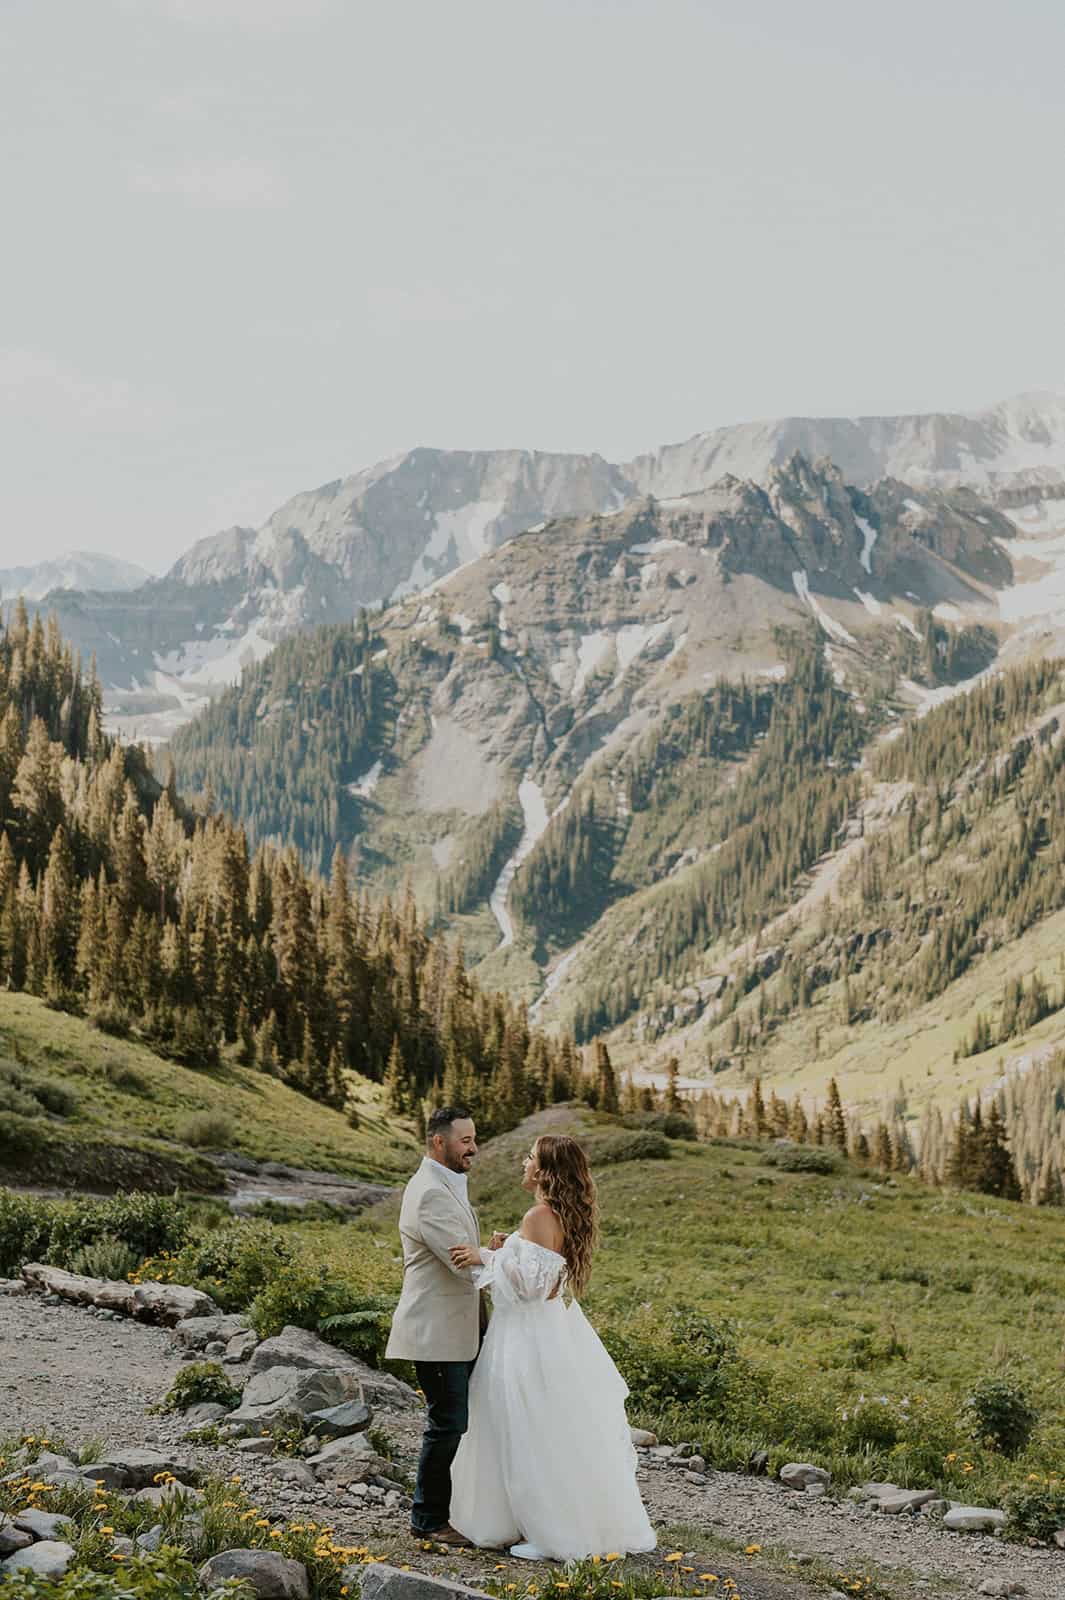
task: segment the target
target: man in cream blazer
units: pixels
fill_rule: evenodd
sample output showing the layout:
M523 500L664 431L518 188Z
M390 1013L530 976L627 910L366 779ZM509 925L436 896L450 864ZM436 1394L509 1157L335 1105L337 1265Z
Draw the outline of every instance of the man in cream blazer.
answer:
M412 1532L418 1537L461 1546L468 1542L450 1526L451 1465L468 1422L468 1388L482 1333L481 1299L470 1268L458 1269L451 1263L450 1247L464 1242L480 1248L480 1227L467 1195L467 1174L477 1152L475 1125L465 1108L452 1106L435 1110L428 1120L426 1154L404 1191L399 1223L404 1263L403 1288L393 1319L385 1357L414 1361L428 1410L412 1509Z

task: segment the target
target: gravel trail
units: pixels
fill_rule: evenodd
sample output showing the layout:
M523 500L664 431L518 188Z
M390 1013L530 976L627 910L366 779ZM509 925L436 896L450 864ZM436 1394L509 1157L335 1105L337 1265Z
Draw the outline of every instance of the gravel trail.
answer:
M726 1473L709 1472L704 1486L688 1482L676 1468L641 1457L640 1482L653 1522L661 1529L683 1525L697 1556L708 1556L715 1538L779 1548L853 1573L867 1563L878 1568L892 1600L937 1593L946 1580L958 1596L974 1595L988 1576L1023 1582L1029 1600L1065 1600L1065 1552L1022 1547L975 1535L952 1534L914 1517L890 1517L863 1512L844 1499L806 1497L767 1480ZM126 1321L108 1321L71 1305L48 1306L38 1296L0 1296L0 1435L28 1432L77 1445L93 1437L114 1445L174 1446L186 1430L180 1418L147 1414L183 1365L168 1331ZM460 1572L470 1582L493 1570L498 1559L478 1554L442 1559L409 1543L406 1510L354 1504L332 1491L295 1489L272 1476L270 1462L231 1449L186 1446L189 1458L211 1473L237 1474L267 1515L312 1516L328 1522L341 1536L428 1571ZM711 1555L714 1572L735 1578L744 1600L805 1600L817 1592L799 1576L778 1576L740 1556ZM412 1475L420 1436L420 1417L378 1410L374 1423L390 1436L397 1461Z

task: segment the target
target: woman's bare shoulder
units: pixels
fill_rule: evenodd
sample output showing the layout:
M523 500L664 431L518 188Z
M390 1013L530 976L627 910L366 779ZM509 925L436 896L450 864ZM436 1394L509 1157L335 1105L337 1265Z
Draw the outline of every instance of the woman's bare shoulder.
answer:
M539 1203L528 1210L523 1219L520 1231L523 1237L533 1242L555 1251L560 1249L563 1238L563 1231L556 1213L546 1203Z

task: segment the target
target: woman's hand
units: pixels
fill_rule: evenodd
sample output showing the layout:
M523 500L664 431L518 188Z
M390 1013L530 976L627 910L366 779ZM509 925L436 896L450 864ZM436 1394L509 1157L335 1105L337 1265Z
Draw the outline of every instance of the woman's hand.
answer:
M450 1255L454 1267L460 1270L482 1266L481 1254L479 1247L467 1244L462 1244L450 1247Z
M507 1235L500 1231L494 1231L488 1243L487 1248L491 1251L495 1251L501 1248L506 1241Z

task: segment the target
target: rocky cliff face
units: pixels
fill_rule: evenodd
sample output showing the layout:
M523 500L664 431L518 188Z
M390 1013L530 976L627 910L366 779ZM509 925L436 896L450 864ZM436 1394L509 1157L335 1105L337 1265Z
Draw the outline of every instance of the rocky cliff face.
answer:
M93 591L54 597L62 625L100 662L111 725L132 737L165 738L284 636L314 623L349 620L361 609L419 591L515 537L556 518L607 514L653 497L665 504L708 494L700 514L720 521L720 550L725 565L755 559L745 529L763 523L767 504L780 527L777 547L763 534L757 559L787 577L796 540L812 558L811 570L832 572L853 589L870 576L858 552L844 573L835 569L845 524L848 550L860 518L871 524L869 554L882 532L875 516L843 492L844 482L870 493L874 484L893 478L896 521L915 543L944 506L912 494L973 487L1032 537L1065 526L1065 399L1028 395L980 413L856 419L787 419L721 429L616 466L598 456L512 451L465 452L418 449L289 500L258 530L236 527L197 543L163 579L131 591L125 603ZM839 481L814 486L787 466L798 451L806 463L829 458L839 470ZM1002 563L985 549L986 570L969 576L995 584ZM885 506L892 495L883 486L876 492Z

